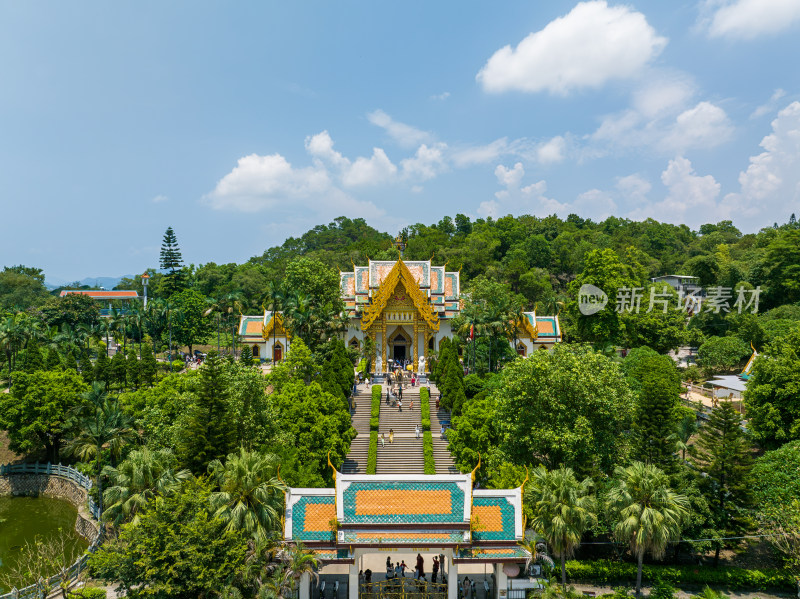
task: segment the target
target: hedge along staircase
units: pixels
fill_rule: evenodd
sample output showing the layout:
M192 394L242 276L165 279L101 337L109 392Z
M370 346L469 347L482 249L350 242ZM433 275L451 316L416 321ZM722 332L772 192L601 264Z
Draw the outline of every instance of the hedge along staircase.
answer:
M384 384L380 385L381 393L378 433L383 433L386 446L377 445L377 474L424 474L423 432L422 428L420 386L411 387L406 380L403 391L403 408L401 413L395 400L391 406L386 401L388 386ZM350 450L342 466L342 472L350 474L366 474L370 442L370 423L372 392L372 384L359 385L353 399L355 410L351 411L352 423L358 434L351 444ZM436 475L458 473L447 446L447 440L441 436L441 423L450 421L448 410L436 410L435 405L439 390L430 382L430 402L431 432ZM394 442L389 444L389 430L394 430ZM420 438L416 439L415 428L418 424L420 428Z

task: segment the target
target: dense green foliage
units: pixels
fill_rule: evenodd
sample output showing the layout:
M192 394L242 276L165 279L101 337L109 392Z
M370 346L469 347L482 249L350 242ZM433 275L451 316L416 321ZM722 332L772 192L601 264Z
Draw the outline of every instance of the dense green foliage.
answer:
M423 431L423 446L424 468L424 474L428 474L431 475L436 474L436 469L435 460L433 452L433 440L431 430Z
M800 440L790 442L775 450L767 452L756 460L751 468L750 487L754 504L762 506L768 509L778 506L789 505L793 499L800 497Z

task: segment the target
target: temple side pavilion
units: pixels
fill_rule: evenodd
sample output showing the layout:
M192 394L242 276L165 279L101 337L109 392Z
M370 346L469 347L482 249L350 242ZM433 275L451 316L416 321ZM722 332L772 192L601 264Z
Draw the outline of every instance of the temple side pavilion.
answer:
M288 543L301 542L315 552L322 564L348 564L348 599L359 599L359 562L364 555L390 552L435 553L444 557L441 573L448 582L446 589L448 599L458 599L458 569L460 564L474 563L491 565L495 576L494 594L497 599L506 594L507 580L502 566L507 563L523 563L529 555L518 543L523 539L522 487L504 490L473 489L473 474L441 475L347 475L335 471L335 488L291 488L287 490L283 540ZM300 599L310 599L310 576L301 580ZM430 560L426 566L426 573L430 581Z

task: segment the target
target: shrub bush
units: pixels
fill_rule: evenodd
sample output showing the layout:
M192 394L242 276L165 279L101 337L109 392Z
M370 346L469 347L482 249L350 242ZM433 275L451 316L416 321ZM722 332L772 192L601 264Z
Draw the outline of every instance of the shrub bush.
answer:
M371 412L371 418L379 418L381 400L382 396L382 387L379 385L372 385Z
M666 584L682 587L689 585L703 586L707 585L724 586L732 590L742 590L749 589L763 591L772 589L776 590L793 591L796 587L790 573L784 570L771 569L759 570L751 570L729 566L719 566L715 568L700 566L673 566L643 565L642 581L646 584L653 584L658 581ZM604 584L625 584L635 580L637 568L635 563L613 562L604 560L590 561L577 561L571 560L566 563L567 577L574 582Z
M377 431L379 428L379 418L377 417L374 417L370 418L370 430L373 431Z
M422 387L420 390L420 404L422 424L423 431L431 431L430 418L430 395L427 387Z
M433 439L430 430L426 430L423 434L424 471L424 474L436 474L435 462L433 452Z
M172 372L179 372L185 368L185 363L180 360L176 360L171 363L171 366Z
M95 587L85 587L81 588L77 588L67 594L68 599L106 599L107 595L106 589Z
M377 455L378 433L375 429L370 432L370 438L366 469L366 474L376 474L377 466Z

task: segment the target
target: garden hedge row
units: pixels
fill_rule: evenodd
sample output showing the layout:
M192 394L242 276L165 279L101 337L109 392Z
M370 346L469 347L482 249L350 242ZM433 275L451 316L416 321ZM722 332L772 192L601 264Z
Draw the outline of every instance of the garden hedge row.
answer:
M436 474L435 462L433 452L433 446L432 433L427 429L423 434L424 471L424 474Z
M367 457L366 474L376 474L377 466L377 454L378 438L379 418L382 393L382 386L373 384L372 389L370 427L370 438Z
M430 395L427 387L422 387L420 390L420 395L421 417L423 431L431 431L430 416Z
M377 454L378 436L378 432L373 429L370 433L370 439L368 451L366 470L366 474L376 474L377 466Z
M730 590L777 590L792 591L796 590L796 585L790 573L784 570L771 569L753 570L729 566L719 566L715 568L708 566L672 566L644 565L642 577L644 584L652 584L658 580L680 587L695 585L723 586ZM571 561L566 562L567 577L571 582L610 585L633 584L636 578L637 570L636 564L603 560L591 561Z

